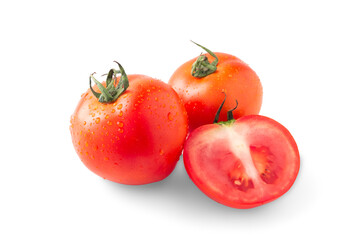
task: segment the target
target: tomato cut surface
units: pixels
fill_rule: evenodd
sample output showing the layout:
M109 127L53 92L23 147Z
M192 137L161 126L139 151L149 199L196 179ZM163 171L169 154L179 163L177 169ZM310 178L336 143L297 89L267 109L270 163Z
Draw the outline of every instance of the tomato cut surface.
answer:
M203 125L191 133L185 144L184 153L184 163L189 176L201 191L214 200L225 205L236 208L252 208L269 202L279 197L289 190L295 180L299 170L300 160L298 149L294 139L286 128L277 122L267 117L256 115L249 115L241 118L232 123Z

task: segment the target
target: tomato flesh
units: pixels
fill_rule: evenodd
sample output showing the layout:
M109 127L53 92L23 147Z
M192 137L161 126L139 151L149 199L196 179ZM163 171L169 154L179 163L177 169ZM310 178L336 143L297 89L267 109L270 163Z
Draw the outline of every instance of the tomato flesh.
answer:
M234 208L252 208L269 202L279 197L289 190L295 180L299 170L300 160L297 145L288 130L277 122L267 117L256 115L241 117L232 124L215 124L205 125L192 132L185 144L184 153L184 164L189 175L198 188L215 201Z

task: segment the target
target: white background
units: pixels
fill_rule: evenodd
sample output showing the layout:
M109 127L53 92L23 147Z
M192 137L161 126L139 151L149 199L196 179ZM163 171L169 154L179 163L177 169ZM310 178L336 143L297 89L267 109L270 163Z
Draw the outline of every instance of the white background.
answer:
M266 239L324 239L328 237L339 239L358 239L358 186L359 180L358 129L359 36L358 32L359 14L355 1L116 1L34 1L1 1L0 6L0 44L1 107L0 126L1 149L0 176L0 239ZM264 96L261 114L275 119L287 127L296 139L301 155L301 168L297 180L291 190L281 198L264 206L248 210L231 209L214 202L199 191L189 179L180 160L174 172L162 182L143 186L126 186L106 181L90 172L80 161L73 148L69 131L69 120L82 94L88 87L88 75L93 72L104 73L114 65L112 61L117 60L124 66L128 74L140 73L167 81L175 69L184 62L199 55L201 50L189 41L193 40L214 51L230 53L247 62L260 76L264 90Z

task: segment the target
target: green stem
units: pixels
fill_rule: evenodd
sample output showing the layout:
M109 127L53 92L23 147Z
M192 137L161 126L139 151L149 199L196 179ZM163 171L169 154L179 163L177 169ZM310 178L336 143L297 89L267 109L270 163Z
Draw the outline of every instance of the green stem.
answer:
M113 102L118 99L119 96L129 87L129 83L127 75L125 71L121 65L117 62L113 61L118 64L120 70L112 69L108 72L106 80L106 87L104 86L92 76L96 73L94 73L90 75L90 89L95 97L102 103L109 103ZM95 82L98 87L100 91L100 93L94 91L92 87L91 80ZM117 73L121 73L121 76L118 84L116 86L117 80L117 76L116 78Z
M207 76L213 73L217 70L218 59L216 55L213 52L199 44L192 41L195 44L203 49L209 54L216 59L211 63L209 62L208 58L204 55L201 54L193 64L192 67L191 71L191 75L195 77L200 78Z
M226 125L231 125L235 120L233 116L233 112L238 106L238 102L236 99L236 106L232 109L228 111L227 112L227 121L218 122L220 113L226 100L226 96L225 92L223 92L225 96L224 100L223 101L217 111L215 117L214 122L215 124Z
M223 101L217 111L215 116L214 123L218 123L220 113L226 100L226 96L227 97L225 93L223 92L225 96L224 100Z
M238 104L237 98L235 101L236 101L236 106L232 109L227 112L227 120L230 121L228 120L233 120L234 119L233 114L233 112L236 108L237 110Z

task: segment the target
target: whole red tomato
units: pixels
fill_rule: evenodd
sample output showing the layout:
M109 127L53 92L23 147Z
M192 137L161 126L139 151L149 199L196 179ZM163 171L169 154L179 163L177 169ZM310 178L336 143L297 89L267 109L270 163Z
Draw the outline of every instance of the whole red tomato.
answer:
M77 153L84 164L92 171L103 178L116 182L126 184L146 184L162 180L172 172L180 156L187 133L188 125L187 114L177 94L168 84L144 75L127 75L119 63L121 75L120 79L115 76L118 71L112 69L108 75L106 83L100 84L91 74L90 81L90 89L83 94L74 113L71 118L71 124L70 128L73 144ZM91 88L91 79L96 82L97 86Z
M233 113L235 119L247 115L254 114L258 114L261 108L263 91L260 80L254 71L245 63L236 57L225 53L213 53L202 45L196 44L208 52L208 53L193 59L185 63L176 70L170 78L169 83L176 91L183 101L189 117L189 129L190 131L202 125L212 123L218 107L222 101L222 96L221 92L225 92L228 98L223 108L224 112L228 111L235 104L235 100L238 99L238 107ZM225 120L225 113L221 113L219 118L220 122Z

